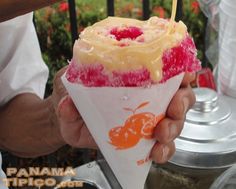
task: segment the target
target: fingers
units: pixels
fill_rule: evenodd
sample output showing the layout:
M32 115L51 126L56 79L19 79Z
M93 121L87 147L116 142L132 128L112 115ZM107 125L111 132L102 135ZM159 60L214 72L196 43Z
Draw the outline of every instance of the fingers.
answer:
M158 163L162 164L166 162L172 157L175 152L175 145L173 141L167 144L164 144L156 143L152 149L150 156L152 160L156 162L157 163Z
M191 87L189 85L188 87L182 88L179 89L174 96L171 101L169 106L167 110L167 117L169 117L176 120L184 119L185 117L186 112L192 107L195 102L195 97L194 92L193 92Z
M78 141L80 137L80 134L81 126L83 123L82 119L80 119L79 114L72 101L70 97L69 96L65 96L61 101L59 104L58 111L58 115L60 123L61 128L60 126L61 133L66 142L70 144Z
M61 134L64 139L66 143L72 146L82 148L97 148L97 146L91 135L88 130L84 122L76 108L71 98L67 95L60 101L58 109L58 114L60 125Z
M154 131L154 138L160 143L165 144L169 143L179 136L183 128L184 122L184 120L173 120L169 118L165 118L158 124Z
M62 82L61 77L65 72L67 68L68 67L64 67L55 74L53 82L53 98L54 106L58 106L57 105L62 98L68 94Z
M158 124L154 131L154 136L156 140L163 144L165 144L169 143L179 136L183 128L184 123L187 111L192 107L195 102L195 96L190 86L186 86L188 87L183 87L178 90L172 99L169 105L166 113L166 117L161 121Z
M56 107L58 116L61 134L66 143L72 146L82 148L98 148L87 128L84 122L71 99L68 95L66 90L61 80L61 76L66 72L67 67L65 67L58 71L54 78L54 85L53 96L52 94L53 99L54 107Z
M58 106L58 115L61 120L63 121L61 122L65 122L70 124L76 122L79 118L79 113L76 108L71 98L69 98L71 97L67 95L63 98L62 98Z
M80 139L79 140L76 145L77 147L84 148L88 148L88 147L93 149L97 149L98 147L96 143L91 135L89 131L85 125L85 123L83 123L83 125L80 131L81 135Z
M182 79L181 87L187 87L191 82L195 80L196 74L197 73L185 73L183 80Z

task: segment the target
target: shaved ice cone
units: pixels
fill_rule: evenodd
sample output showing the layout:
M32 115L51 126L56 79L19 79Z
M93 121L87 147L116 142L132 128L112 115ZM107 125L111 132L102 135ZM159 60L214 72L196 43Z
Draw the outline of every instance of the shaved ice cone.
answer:
M173 96L178 89L185 73L198 71L201 67L200 62L196 57L196 48L192 39L188 34L186 26L181 22L168 21L157 17L152 17L146 21L141 21L133 19L109 17L108 18L93 25L85 29L80 35L80 39L75 42L73 52L73 57L66 73L62 78L64 84L97 144L114 173L119 182L124 189L143 189L145 181L151 165L149 155L152 148L156 141L153 138L153 132L157 124L164 116L167 108Z
M137 115L153 114L157 117L164 113L172 97L178 89L183 77L183 73L170 79L162 84L154 85L149 88L131 87L123 87L119 88L111 87L85 87L81 84L71 84L64 76L62 80L68 92L84 120L90 132L94 138L98 146L122 187L124 189L129 189L133 188L138 189L143 189L145 181L151 165L151 161L149 159L149 154L155 142L155 139L150 139L140 136L141 134L130 126L124 134L124 136L119 137L120 144L112 144L113 141L109 134L114 129L119 127L124 128L128 125L126 120L130 120ZM141 108L136 110L136 112L128 111L129 108L133 110L143 103L147 103L147 105ZM142 122L142 116L140 121L136 119L136 124ZM144 122L142 126L146 126ZM126 137L126 142L121 142L125 140Z

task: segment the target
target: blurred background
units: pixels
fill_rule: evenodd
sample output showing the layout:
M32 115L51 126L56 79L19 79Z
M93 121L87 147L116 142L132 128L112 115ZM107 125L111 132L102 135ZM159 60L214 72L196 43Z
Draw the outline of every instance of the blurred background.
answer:
M54 75L58 70L68 64L68 62L72 57L73 36L71 30L71 25L69 9L69 5L67 1L61 1L61 2L45 8L38 10L34 13L34 20L39 40L44 61L49 66L50 74L46 89L46 96L50 95L52 91L52 83ZM76 149L66 146L54 153L47 156L41 157L34 159L25 159L16 157L8 153L3 153L3 170L7 167L34 167L38 166L41 167L45 166L50 167L62 167L71 166L75 167L96 159L97 152L94 150L80 149ZM207 19L201 10L197 0L184 0L182 3L182 10L181 14L183 22L187 25L188 29L196 44L198 51L198 57L202 62L204 67L211 67L211 62L209 62L204 54L206 47L205 42ZM77 25L77 33L79 34L86 27L106 17L109 11L108 5L106 0L75 0L75 13ZM143 12L145 0L114 0L114 16L129 17L140 19L144 18ZM149 0L146 8L149 12L149 16L157 16L163 18L170 18L172 0Z
M46 94L47 95L51 93L52 85L52 79L57 70L68 64L68 60L72 59L72 47L73 41L71 35L71 28L69 14L69 4L65 1L62 2L35 12L35 23L44 60L48 66L50 71L50 76L47 87ZM205 31L207 20L200 8L197 0L188 0L183 2L182 19L187 26L190 33L194 39L198 50L198 58L202 61L204 65L207 65L204 54L205 48L204 42L205 38ZM78 34L87 26L91 25L107 16L107 0L75 0L76 8L77 26ZM114 0L114 12L115 16L128 17L143 19L143 0ZM149 0L149 10L150 16L156 16L164 18L170 18L172 2L172 0Z

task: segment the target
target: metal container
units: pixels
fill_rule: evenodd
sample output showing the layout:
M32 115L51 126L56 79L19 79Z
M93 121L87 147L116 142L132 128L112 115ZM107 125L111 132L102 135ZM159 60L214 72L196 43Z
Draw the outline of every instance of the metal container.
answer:
M194 90L196 97L196 102L192 109L187 113L186 120L183 131L180 136L175 142L176 146L176 152L174 156L170 161L173 164L184 167L202 169L212 169L227 168L236 163L236 99L230 98L226 96L220 96L214 91L207 88L196 88Z
M196 96L196 102L192 109L187 113L183 131L179 137L175 140L176 148L176 152L172 159L165 165L159 165L155 164L151 171L148 179L148 183L152 182L156 177L156 183L152 184L152 186L147 188L152 189L155 185L155 188L166 188L164 189L173 188L208 188L217 176L218 176L225 170L236 163L236 99L225 96L218 95L215 91L207 88L196 88L193 89ZM171 182L168 178L175 178L177 182L185 182L186 186L182 185L175 187L178 184L173 182L173 185L169 187L163 186L157 187L158 183L164 182L169 184Z
M76 173L75 176L67 176L63 177L58 180L58 183L66 182L69 183L78 182L78 181L83 183L82 186L74 187L69 186L67 187L61 187L65 189L73 189L77 188L82 189L122 189L120 185L114 175L106 161L103 159L99 159L99 160L88 163L78 167L74 169L75 173ZM59 189L60 187L56 188L54 189Z

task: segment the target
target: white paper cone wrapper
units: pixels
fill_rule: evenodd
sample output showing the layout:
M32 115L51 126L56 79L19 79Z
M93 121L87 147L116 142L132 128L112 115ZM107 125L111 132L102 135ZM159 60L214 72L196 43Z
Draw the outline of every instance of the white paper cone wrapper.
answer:
M64 75L62 76L62 80L68 92L90 131L103 155L110 166L123 189L143 189L145 181L151 165L151 161L145 161L149 154L155 142L153 139L140 138L136 145L126 149L119 149L110 143L111 140L109 136L110 130L118 126L125 127L128 119L132 121L132 115L150 113L157 115L164 114L170 101L177 90L183 78L183 73L170 79L163 84L151 85L153 86L147 88L135 87L85 87L80 84L75 84L68 82ZM133 110L146 101L146 105L138 109L134 112L128 111L128 108ZM129 138L132 134L132 132L123 136Z

